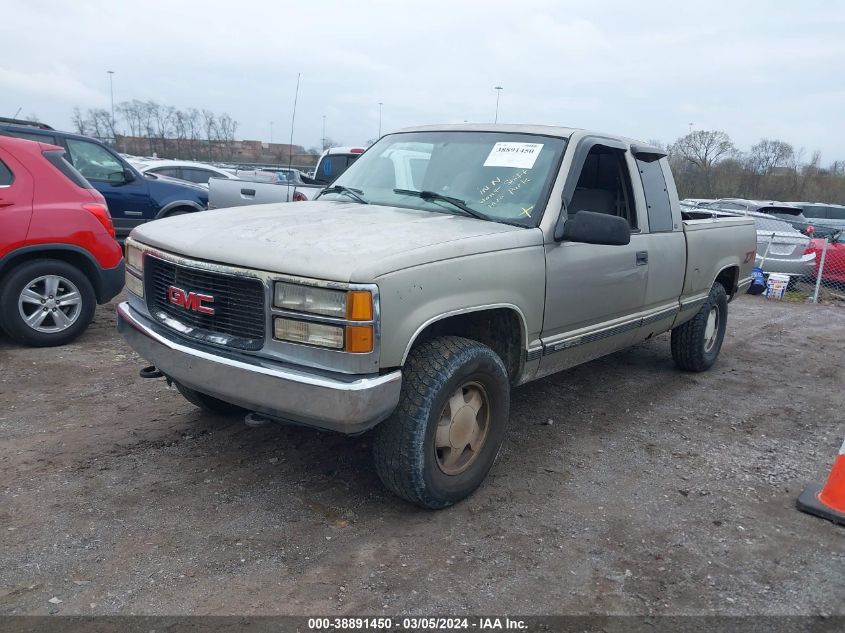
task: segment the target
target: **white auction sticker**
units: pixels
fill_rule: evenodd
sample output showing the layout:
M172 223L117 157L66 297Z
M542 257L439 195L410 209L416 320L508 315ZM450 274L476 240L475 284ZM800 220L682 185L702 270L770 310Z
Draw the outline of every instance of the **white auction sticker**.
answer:
M533 143L507 142L496 142L483 165L485 167L506 167L531 169L535 163L543 147L543 144Z

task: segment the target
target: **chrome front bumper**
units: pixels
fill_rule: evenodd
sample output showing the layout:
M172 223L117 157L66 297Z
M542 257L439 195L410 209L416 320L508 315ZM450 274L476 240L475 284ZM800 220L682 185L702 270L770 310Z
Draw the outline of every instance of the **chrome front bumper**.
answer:
M153 364L168 377L194 390L266 415L309 426L351 434L360 433L374 426L389 416L398 404L401 384L401 371L397 370L385 375L359 376L320 372L186 342L162 326L143 316L124 302L117 306L118 330L135 351Z

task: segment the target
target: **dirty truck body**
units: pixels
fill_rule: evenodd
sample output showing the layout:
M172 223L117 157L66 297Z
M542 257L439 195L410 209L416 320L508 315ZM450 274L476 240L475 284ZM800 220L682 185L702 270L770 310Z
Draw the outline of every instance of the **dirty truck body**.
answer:
M442 508L470 494L483 480L498 453L508 416L509 388L588 361L672 330L672 355L682 370L703 371L715 362L725 331L728 301L748 287L756 249L754 222L745 218L684 219L666 157L657 149L620 137L555 127L462 125L414 128L383 137L315 201L217 210L150 223L136 229L127 243L128 301L118 307L118 328L132 347L174 383L195 404L219 411L237 407L276 419L352 434L375 428L374 451L377 470L389 489L423 507Z

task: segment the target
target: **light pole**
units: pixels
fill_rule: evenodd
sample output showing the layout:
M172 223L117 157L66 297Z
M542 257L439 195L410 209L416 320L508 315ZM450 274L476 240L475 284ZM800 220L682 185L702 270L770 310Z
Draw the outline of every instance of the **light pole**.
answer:
M494 123L497 123L498 116L499 102L500 93L503 88L502 86L495 86L494 88L496 91L496 108L495 112Z
M111 115L112 141L116 143L115 134L115 127L114 106L113 83L113 79L114 71L110 70L106 70L109 77L110 91Z
M273 121L270 121L270 144L274 143L273 142Z
M690 134L692 134L693 130L694 123L692 122L689 123Z
M378 138L382 137L381 136L382 124L382 108L383 104L384 103L380 102L378 103L379 107L379 115L378 134Z
M326 147L326 133L325 129L326 125L326 115L322 115L322 150L325 151Z

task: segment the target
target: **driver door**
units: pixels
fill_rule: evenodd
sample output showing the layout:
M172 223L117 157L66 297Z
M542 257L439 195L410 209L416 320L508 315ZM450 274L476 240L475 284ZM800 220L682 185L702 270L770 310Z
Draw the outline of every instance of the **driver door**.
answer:
M125 168L124 163L103 146L96 143L79 139L66 138L71 163L105 198L118 235L126 235L134 227L153 218L150 198L146 181L141 177L133 176L131 180L126 176L133 173Z
M620 216L628 220L631 230L631 243L622 246L550 241L545 245L547 274L545 311L542 335L543 351L539 375L546 375L604 355L632 344L640 320L647 286L648 256L633 193L627 148L612 141L589 139L581 140L564 192L565 207L561 212L570 217L583 210Z

